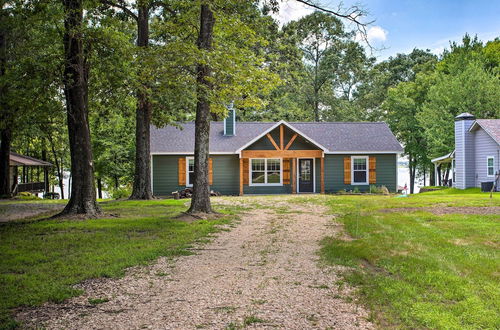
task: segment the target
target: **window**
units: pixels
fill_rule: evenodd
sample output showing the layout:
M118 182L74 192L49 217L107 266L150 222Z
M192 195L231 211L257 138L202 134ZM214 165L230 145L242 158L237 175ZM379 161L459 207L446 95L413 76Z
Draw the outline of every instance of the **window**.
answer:
M352 168L351 179L352 177L351 184L368 184L368 157L366 156L352 156L351 158Z
M281 159L251 159L250 175L251 179L250 185L282 185L281 164Z
M488 158L487 156L487 176L494 176L495 173L494 168L494 158L493 156L489 156Z
M186 163L187 170L186 171L186 177L187 175L186 182L186 186L191 187L193 186L194 180L194 158L190 157L188 157Z

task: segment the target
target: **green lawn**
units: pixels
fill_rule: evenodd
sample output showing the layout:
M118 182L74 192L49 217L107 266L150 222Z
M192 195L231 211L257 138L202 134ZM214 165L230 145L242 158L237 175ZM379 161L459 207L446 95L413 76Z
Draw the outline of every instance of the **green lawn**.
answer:
M342 240L330 237L323 240L321 255L327 262L351 266L352 271L344 272L344 280L357 288L362 299L372 311L372 319L384 327L459 329L500 329L500 214L486 215L474 215L454 214L436 215L425 210L400 211L393 213L380 211L385 208L467 206L500 206L500 194L494 195L492 200L487 193L479 193L477 189L462 191L450 189L442 191L432 192L404 198L384 196L333 196L326 201L353 240Z
M108 216L99 219L87 220L62 220L26 221L0 224L0 329L15 325L10 317L10 311L16 307L26 305L33 306L48 301L59 302L80 292L72 288L73 285L89 278L122 276L126 267L146 263L160 256L174 256L189 253L186 249L192 243L205 239L206 236L219 230L218 225L228 223L233 216L229 216L213 221L197 221L189 224L172 218L186 209L185 201L163 200L153 201L117 201L101 203L103 210ZM1 202L0 206L6 208L10 202ZM218 211L230 213L229 209ZM43 203L52 201L36 201Z

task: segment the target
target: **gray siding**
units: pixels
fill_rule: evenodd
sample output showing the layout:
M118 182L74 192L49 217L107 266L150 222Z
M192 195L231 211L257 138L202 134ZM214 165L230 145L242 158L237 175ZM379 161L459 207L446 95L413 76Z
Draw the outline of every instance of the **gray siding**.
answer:
M350 153L343 155L325 155L325 191L330 193L337 192L344 189L348 191L353 190L357 187L360 191L369 191L369 185L356 185L344 184L344 157L351 157ZM367 156L372 156L376 157L376 181L375 185L379 187L383 185L387 187L391 192L395 192L397 187L397 166L396 162L397 156L396 154L371 154Z
M152 169L153 175L153 194L159 196L170 196L171 192L186 188L178 185L178 158L186 156L178 155L153 155ZM215 155L211 156L213 159L213 184L210 188L225 195L235 195L239 193L239 159L237 155Z
M455 181L455 187L462 189L470 187L474 187L476 183L475 176L474 144L474 134L468 131L474 120L462 120L460 121L455 121L455 170L456 174Z
M474 145L475 155L475 168L476 186L479 187L481 186L481 182L488 181L493 181L495 177L493 176L487 176L487 159L490 155L494 157L494 166L495 172L500 170L500 162L499 158L500 154L500 147L482 128L478 128L473 134L475 143Z

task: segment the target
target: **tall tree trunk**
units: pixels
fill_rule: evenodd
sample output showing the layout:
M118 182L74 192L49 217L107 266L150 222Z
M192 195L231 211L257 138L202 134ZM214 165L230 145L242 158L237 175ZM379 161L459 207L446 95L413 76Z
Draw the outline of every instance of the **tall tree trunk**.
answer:
M48 138L50 145L51 143L51 148L54 159L54 160L56 167L58 182L61 192L61 199L64 199L64 193L63 186L64 188L63 177L63 173L62 158L60 163L58 157L56 150L55 149L55 145L52 138L50 134L48 134Z
M96 201L96 193L94 185L93 163L88 116L88 66L85 56L82 31L83 11L83 0L62 0L65 12L64 48L65 52L64 81L67 113L68 131L70 146L72 183L71 188L71 198L61 214L80 214L86 217L96 217L101 211Z
M0 197L11 197L10 176L9 169L11 144L12 134L11 130L8 126L7 121L5 117L7 112L7 105L4 99L7 87L2 80L0 87L0 117L2 129L0 129L0 136L1 140L0 147ZM6 31L3 29L7 27L3 23L0 29L0 76L5 75L6 65L6 54L7 50L6 41ZM0 18L4 18L4 13L3 8L0 8Z
M102 199L102 180L99 176L97 179L98 198L101 199Z
M149 97L148 84L143 82L143 86L137 92L136 125L136 146L135 169L133 189L130 199L138 199L147 200L153 198L151 187L151 182L150 143L151 103ZM149 43L149 6L143 5L138 8L137 24L138 30L137 46L144 48L148 47ZM144 76L141 76L140 79L148 79Z
M0 155L0 197L4 197L6 198L11 197L10 172L10 158L11 144L12 134L10 128L6 128L1 130Z
M47 193L49 192L49 170L47 166L43 167L44 186L44 192ZM42 141L44 141L43 145L42 154L42 160L47 161L47 153L46 149L45 140Z
M429 173L429 177L430 185L433 186L437 186L436 178L435 175L435 171L432 164L431 166L430 164Z
M193 194L190 207L187 213L211 213L212 211L210 200L210 190L208 178L208 174L210 119L210 105L208 96L208 92L212 87L210 83L207 79L211 74L211 70L209 66L205 64L198 64L197 69L197 102L195 126L194 174ZM197 45L200 50L210 50L212 47L212 36L215 19L211 10L208 4L202 4L200 16L200 30L197 42Z
M409 161L410 179L410 194L412 194L414 193L414 189L416 172L416 165L417 165L415 160L410 154L409 156Z

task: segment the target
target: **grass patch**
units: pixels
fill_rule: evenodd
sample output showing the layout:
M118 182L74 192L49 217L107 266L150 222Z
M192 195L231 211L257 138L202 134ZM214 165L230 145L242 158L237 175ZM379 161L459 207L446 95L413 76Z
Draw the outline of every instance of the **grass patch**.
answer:
M89 304L94 305L96 305L108 302L110 300L107 298L89 298L88 300Z
M244 318L243 323L244 326L248 326L253 324L262 323L266 323L267 321L256 316L252 315L253 316L248 316Z
M115 201L100 203L105 214L113 214L118 216L88 220L63 220L25 221L0 224L0 328L14 325L10 315L12 309L21 306L37 306L47 301L59 302L81 293L72 286L87 279L105 277L119 277L123 275L126 268L151 262L161 256L171 257L190 253L185 249L210 234L219 231L218 225L228 224L233 217L231 209L218 209L229 216L211 221L204 220L188 223L172 219L186 209L185 201L167 200L154 200L152 201ZM1 203L1 207L7 207L10 202ZM53 201L39 201L39 203L53 203Z
M467 206L500 206L500 194L495 194L491 200L488 194L481 193L476 189L465 190L447 189L403 198L380 196L332 196L328 203L334 213L340 215L336 220L343 223L346 231L353 239L325 238L322 243L321 255L327 262L351 266L353 270L344 274L345 280L358 288L361 296L383 327L463 329L479 328L500 329L500 267L500 228L499 215L449 214L439 216L425 211L425 207ZM421 211L388 213L376 211L385 208L399 208L404 207L424 207Z

